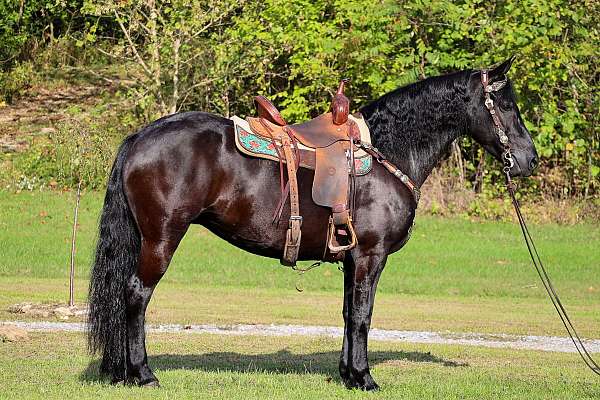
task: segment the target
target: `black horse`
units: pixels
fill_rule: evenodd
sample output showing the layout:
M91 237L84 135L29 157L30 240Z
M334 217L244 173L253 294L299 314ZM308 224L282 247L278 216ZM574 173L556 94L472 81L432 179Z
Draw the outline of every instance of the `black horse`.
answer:
M91 351L102 353L101 371L116 381L135 382L140 385L157 386L159 382L148 366L144 330L146 308L155 287L167 269L174 252L190 224L201 224L223 239L254 254L276 258L281 256L285 240L286 224L272 225L272 215L279 197L279 167L276 162L244 156L235 147L232 120L199 111L165 116L125 139L119 150L109 180L99 230L99 237L90 285L89 342ZM469 135L499 160L503 151L493 120L485 106L481 70L467 70L414 83L387 94L360 109L372 134L372 143L419 186L447 153L453 141L462 135ZM354 219L359 243L344 259L344 336L339 368L342 380L348 387L372 390L378 387L370 374L367 356L367 344L376 286L389 254L399 251L408 239L417 206L410 190L376 162L371 173L356 179L356 210ZM511 176L529 176L537 162L536 150L519 112L510 81L491 96L498 106L497 113L506 130L515 163L509 170ZM311 197L312 170L300 169L298 173L301 214L304 218L300 260L318 260L322 257L329 210L314 204ZM489 84L504 80L513 60L508 60L489 71Z

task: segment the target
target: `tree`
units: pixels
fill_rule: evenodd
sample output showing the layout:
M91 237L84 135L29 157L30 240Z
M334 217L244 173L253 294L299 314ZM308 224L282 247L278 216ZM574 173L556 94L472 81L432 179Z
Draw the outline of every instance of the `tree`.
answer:
M215 78L207 75L213 59L212 54L214 50L210 44L211 34L222 27L244 3L243 1L201 0L175 0L167 2L154 0L132 0L107 2L88 1L83 11L97 16L99 20L103 18L115 19L119 27L119 35L107 39L95 36L95 25L91 25L85 42L98 45L97 50L101 53L120 63L127 65L127 73L137 84L131 89L139 104L148 112L149 119L154 114L162 115L177 112L188 103L194 91L213 82Z

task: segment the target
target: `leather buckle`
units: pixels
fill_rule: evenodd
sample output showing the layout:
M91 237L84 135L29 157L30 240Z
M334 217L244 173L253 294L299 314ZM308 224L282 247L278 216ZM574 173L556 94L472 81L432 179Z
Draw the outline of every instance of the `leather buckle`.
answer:
M303 221L303 217L301 216L299 216L291 215L289 219L289 226L291 229L293 221L298 221L299 225L300 226L301 226Z

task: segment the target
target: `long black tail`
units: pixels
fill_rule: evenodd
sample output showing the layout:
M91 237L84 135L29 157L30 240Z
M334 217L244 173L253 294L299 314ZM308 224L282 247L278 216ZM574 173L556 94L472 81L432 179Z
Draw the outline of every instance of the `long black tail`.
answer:
M88 340L89 349L92 354L102 353L101 372L110 375L115 379L126 379L126 303L125 294L127 282L134 273L140 252L140 235L124 194L122 173L124 162L132 145L138 135L132 135L125 139L119 150L110 175L99 225L99 235L91 277L89 289Z

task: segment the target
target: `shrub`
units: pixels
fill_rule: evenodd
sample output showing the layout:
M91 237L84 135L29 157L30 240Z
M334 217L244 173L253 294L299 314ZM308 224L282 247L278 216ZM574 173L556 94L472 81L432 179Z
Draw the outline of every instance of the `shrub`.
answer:
M8 103L11 103L23 94L29 88L30 88L37 78L34 68L31 62L26 62L20 64L11 70L6 72L0 72L0 100L4 100Z
M82 187L90 189L99 189L104 187L119 143L124 134L115 128L118 124L112 124L107 122L103 124L85 123L71 119L59 124L55 131L31 143L27 151L15 154L11 157L12 161L5 163L5 167L0 179L4 183L4 187L16 190L34 190L48 188L75 188L81 179Z

